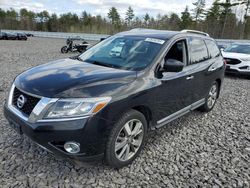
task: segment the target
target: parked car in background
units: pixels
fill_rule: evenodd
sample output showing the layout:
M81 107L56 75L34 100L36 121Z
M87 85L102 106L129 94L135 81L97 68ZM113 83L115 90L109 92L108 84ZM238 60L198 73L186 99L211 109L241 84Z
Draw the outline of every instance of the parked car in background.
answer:
M24 34L28 37L34 37L34 35L30 33L26 33Z
M243 75L250 75L250 44L246 43L235 43L233 44L221 52L225 60L227 65L226 68L226 73L229 73Z
M74 59L67 58L38 66L24 72L15 78L4 106L4 112L10 126L18 132L27 135L41 147L54 153L72 159L77 159L85 161L104 159L110 166L119 168L129 164L138 156L146 141L148 133L161 127L193 110L198 109L205 112L211 111L219 97L224 76L225 64L215 41L207 34L196 31L184 31L180 32L140 29L135 29L130 31L119 33L100 42Z
M16 40L17 38L16 34L11 33L7 32L1 32L1 39L6 40Z
M27 40L27 37L25 33L16 33L16 39L21 40Z
M0 32L0 40L4 40L5 38L5 33L4 32Z
M6 31L7 35L7 40L16 40L17 38L16 34L7 32Z
M231 42L219 41L217 41L217 44L220 50L222 51L228 47L232 44Z

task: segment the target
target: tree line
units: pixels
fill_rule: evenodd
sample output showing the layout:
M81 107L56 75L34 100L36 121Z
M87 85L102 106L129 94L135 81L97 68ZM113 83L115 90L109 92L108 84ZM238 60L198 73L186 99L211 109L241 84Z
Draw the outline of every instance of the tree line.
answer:
M250 18L249 14L250 10L250 0L238 0L233 2L230 0L220 1L222 0L215 0L210 8L206 8L206 0L194 0L192 10L187 6L180 15L174 13L162 15L158 14L155 18L148 13L143 16L136 16L132 7L128 7L125 17L123 20L116 7L110 7L107 16L96 15L92 15L84 10L80 15L71 12L59 15L55 14L56 13L50 14L45 10L38 13L25 9L21 9L18 12L12 8L8 10L4 10L0 8L0 29L7 29L31 30L40 31L63 32L81 32L88 33L111 34L134 28L147 28L169 30L177 30L187 29L200 30L208 33L215 38L240 39L250 39ZM244 5L243 15L244 19L237 19L234 9L240 5Z

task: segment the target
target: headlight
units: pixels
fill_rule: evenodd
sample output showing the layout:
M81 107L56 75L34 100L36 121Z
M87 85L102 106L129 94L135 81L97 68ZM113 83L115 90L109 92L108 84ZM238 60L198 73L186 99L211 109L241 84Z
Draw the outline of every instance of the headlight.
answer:
M44 119L48 119L65 118L71 118L84 116L94 114L98 112L102 109L110 102L111 98L112 97L102 97L98 98L94 98L78 99L60 99L47 110L49 111L45 114Z

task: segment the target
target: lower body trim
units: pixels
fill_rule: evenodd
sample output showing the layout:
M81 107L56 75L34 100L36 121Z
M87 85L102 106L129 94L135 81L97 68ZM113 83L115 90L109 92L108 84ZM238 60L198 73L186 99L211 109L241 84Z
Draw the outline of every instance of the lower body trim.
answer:
M176 119L180 117L197 108L201 106L205 103L205 98L204 98L200 100L180 110L162 119L158 121L157 122L156 128L159 128Z

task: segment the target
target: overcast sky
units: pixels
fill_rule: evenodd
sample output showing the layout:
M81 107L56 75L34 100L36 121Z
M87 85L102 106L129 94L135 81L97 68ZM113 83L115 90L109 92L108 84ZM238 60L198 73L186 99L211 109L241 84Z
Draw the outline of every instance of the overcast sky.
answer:
M37 12L44 10L51 12L49 13L54 13L60 14L68 12L73 12L79 14L84 10L94 15L100 14L106 17L109 8L113 6L117 8L119 12L123 17L129 5L133 8L136 15L139 16L145 15L145 13L149 13L150 15L155 16L160 13L161 14L168 14L174 12L180 14L184 9L187 4L192 9L192 3L196 0L0 0L0 8L7 9L11 7L18 10L21 8L25 8ZM212 4L213 0L207 0L207 6L210 6Z

